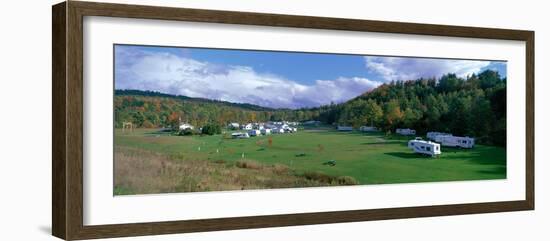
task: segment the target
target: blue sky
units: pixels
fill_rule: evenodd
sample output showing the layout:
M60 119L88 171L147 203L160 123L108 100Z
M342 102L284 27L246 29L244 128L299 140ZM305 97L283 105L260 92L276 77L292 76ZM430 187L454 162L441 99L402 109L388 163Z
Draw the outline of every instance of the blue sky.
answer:
M330 103L346 101L391 80L407 80L420 78L439 77L447 72L463 76L489 69L497 70L502 76L506 76L506 62L417 58L351 55L286 52L188 48L115 45L115 89L135 89L159 91L166 93L214 99L242 103L248 103L277 108L289 108L312 107Z

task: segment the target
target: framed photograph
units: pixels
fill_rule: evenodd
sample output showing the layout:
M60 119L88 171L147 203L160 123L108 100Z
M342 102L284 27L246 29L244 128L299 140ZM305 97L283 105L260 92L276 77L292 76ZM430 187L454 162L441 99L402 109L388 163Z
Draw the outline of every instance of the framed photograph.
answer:
M54 236L69 240L361 221L528 210L534 210L534 32L530 31L332 18L68 1L53 6L53 114L52 232Z

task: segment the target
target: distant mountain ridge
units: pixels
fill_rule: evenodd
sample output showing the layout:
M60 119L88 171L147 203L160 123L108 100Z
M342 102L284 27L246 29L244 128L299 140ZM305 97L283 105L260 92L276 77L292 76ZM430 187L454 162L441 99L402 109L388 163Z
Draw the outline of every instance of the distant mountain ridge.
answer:
M156 91L147 91L131 89L115 89L115 96L142 96L159 97L172 98L189 101L195 101L202 102L213 103L231 106L242 108L250 110L261 111L267 111L274 110L273 108L265 107L257 105L246 103L238 103L226 101L208 99L206 98L200 98L190 97L182 95L176 95L164 93Z

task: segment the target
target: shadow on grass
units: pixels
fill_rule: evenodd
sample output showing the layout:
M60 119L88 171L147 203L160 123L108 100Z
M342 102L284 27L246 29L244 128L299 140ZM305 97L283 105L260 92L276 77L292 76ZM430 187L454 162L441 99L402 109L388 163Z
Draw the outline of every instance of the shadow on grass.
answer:
M496 167L489 170L480 170L477 172L483 174L498 175L502 175L504 179L505 177L506 179L506 172L507 168L504 166L498 166L500 167Z
M320 130L316 131L310 130L309 133L315 133L327 135L343 135L362 136L369 136L384 137L384 134L377 132L371 132L351 131L339 131L335 129L327 129L325 130Z
M396 142L403 143L405 146L411 140L415 140L416 136L406 136L393 134L391 135L386 135L380 136L380 138L388 142ZM424 139L420 137L420 140L427 140L425 139Z
M401 141L382 141L380 142L371 142L359 143L362 145L381 145L396 144L400 144L405 145L407 144Z
M506 156L501 157L498 152L497 154L494 150L484 148L474 149L458 149L446 148L441 151L447 154L453 154L449 156L447 155L444 156L445 159L454 160L465 160L478 165L496 165L506 167Z
M409 159L416 159L425 157L426 158L432 158L428 156L424 156L420 154L415 153L399 152L386 152L388 153L384 153L384 154L400 158Z

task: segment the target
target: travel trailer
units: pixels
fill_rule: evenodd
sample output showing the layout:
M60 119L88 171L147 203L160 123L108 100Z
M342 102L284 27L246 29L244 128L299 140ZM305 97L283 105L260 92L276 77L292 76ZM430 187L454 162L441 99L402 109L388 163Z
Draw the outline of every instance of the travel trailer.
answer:
M232 133L232 138L237 139L251 138L250 137L248 133L235 132L237 133Z
M416 153L432 156L430 157L434 157L441 154L440 144L434 142L422 140L420 139L416 139L414 140L410 140L408 143L408 147L414 151Z
M437 132L428 132L427 135L426 135L429 140L434 141L435 141L437 136L452 136L452 134L451 133Z
M353 127L351 126L337 126L337 130L340 131L352 131L353 129Z
M396 133L398 134L405 135L416 135L416 131L411 129L396 129Z
M365 132L372 132L377 131L377 128L373 126L361 126L359 129L360 131Z
M435 139L436 142L441 143L441 145L450 147L467 148L473 148L475 144L475 142L474 138L467 137L451 136L437 136Z

